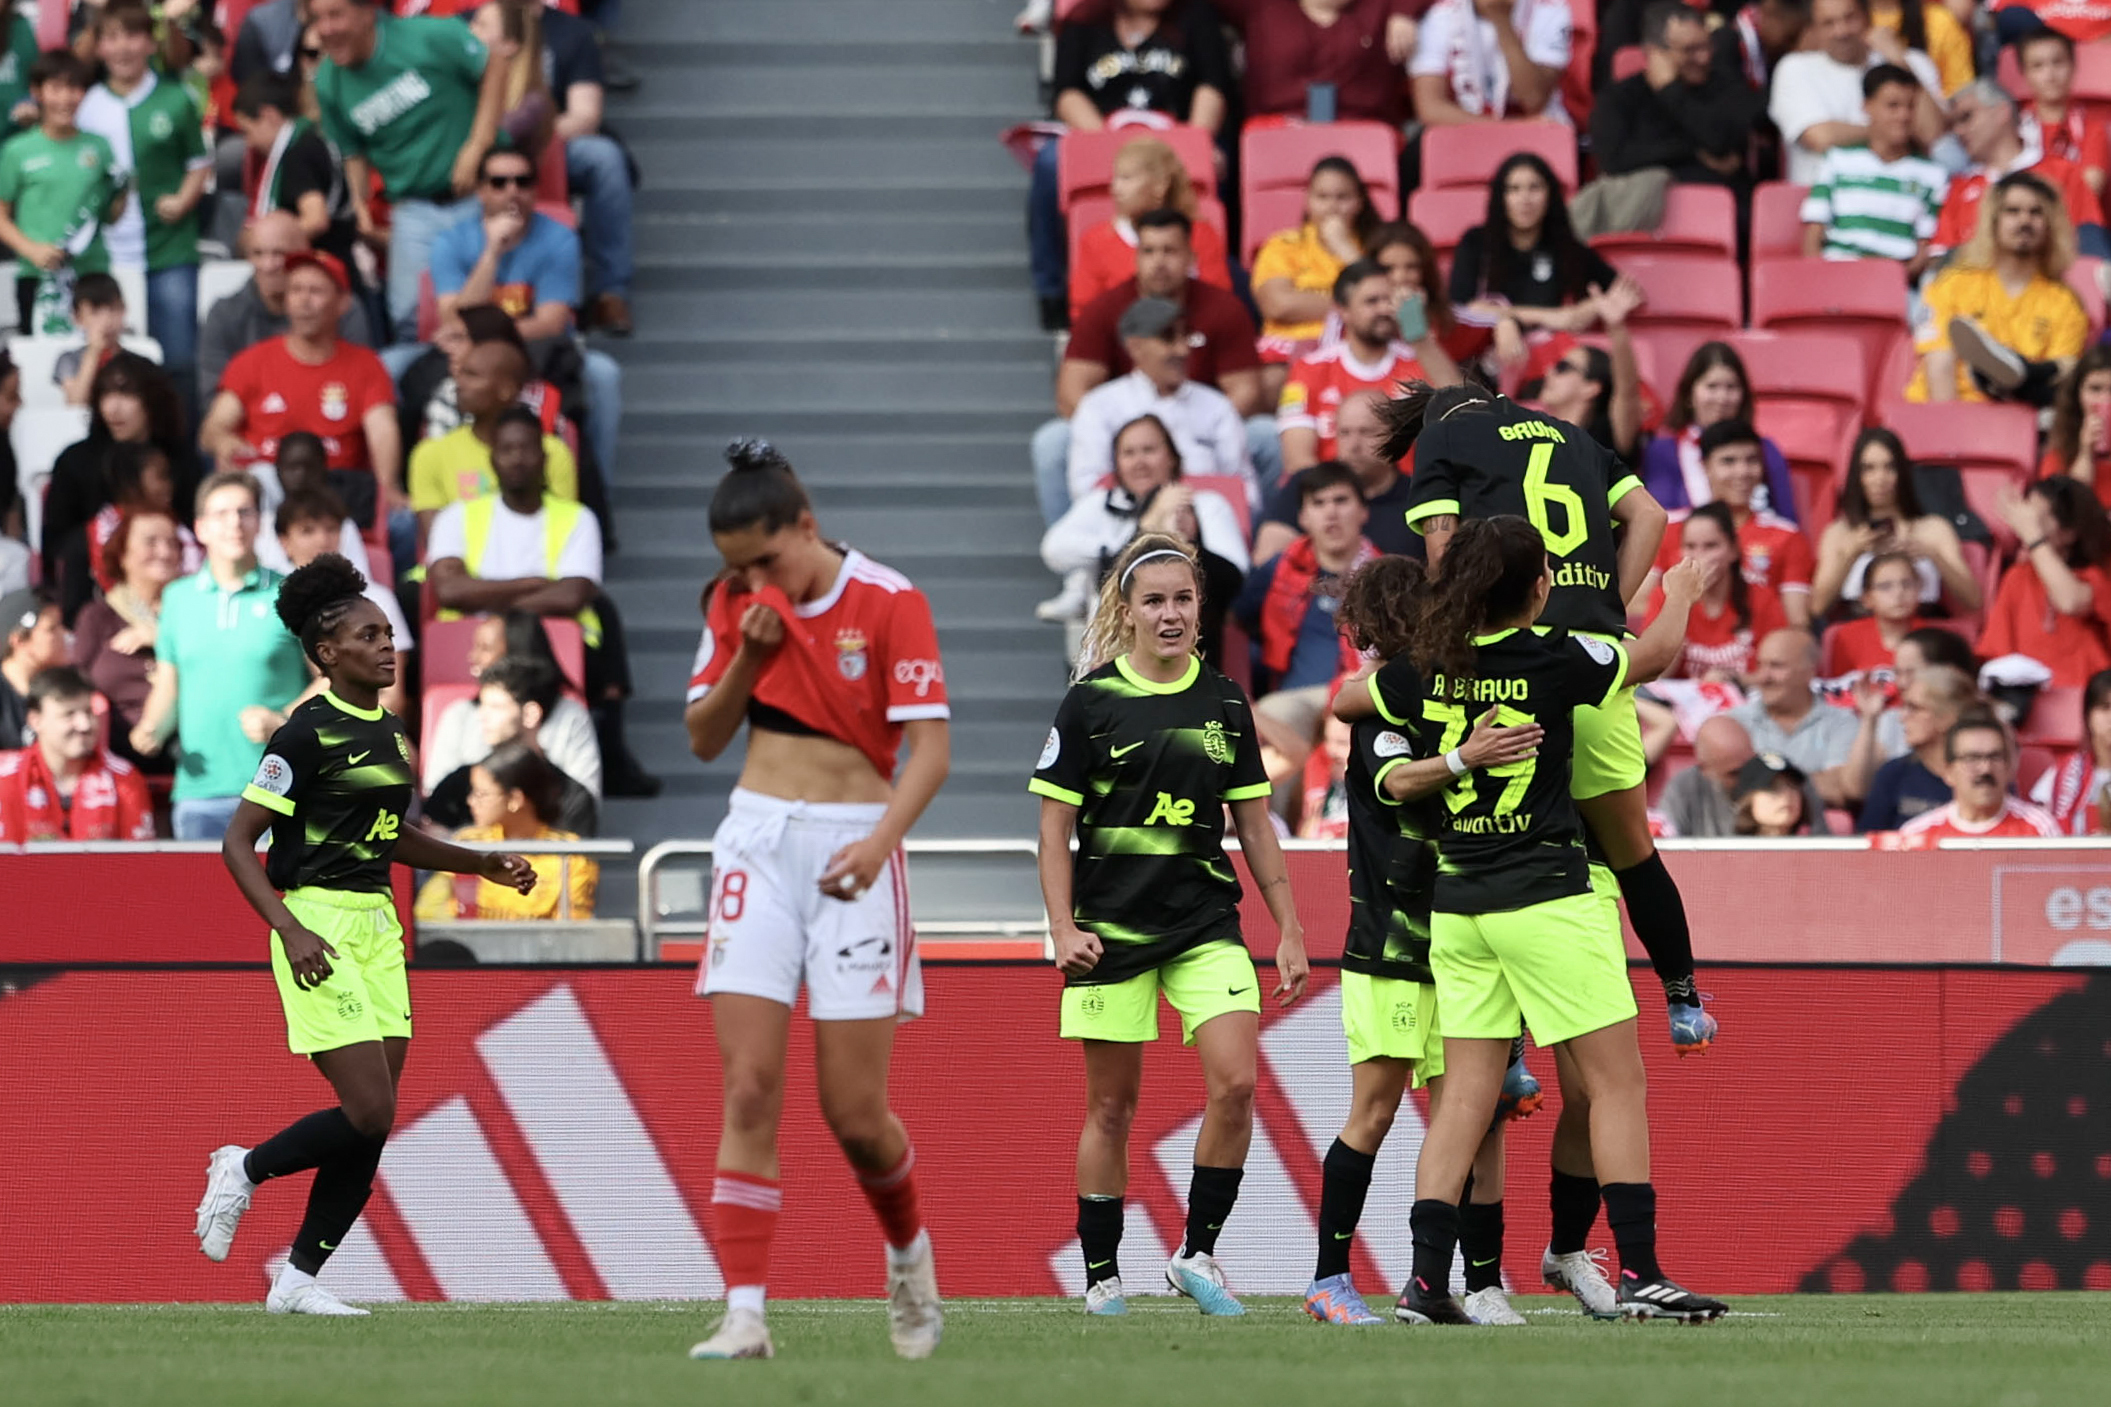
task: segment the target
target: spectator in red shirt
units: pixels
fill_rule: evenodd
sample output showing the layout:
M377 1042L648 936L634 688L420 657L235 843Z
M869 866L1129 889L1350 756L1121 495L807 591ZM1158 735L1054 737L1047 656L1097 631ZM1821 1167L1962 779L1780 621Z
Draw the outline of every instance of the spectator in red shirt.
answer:
M1904 822L1898 833L1926 844L1944 838L2029 837L2056 838L2060 833L2055 820L2042 808L2009 795L2015 772L2015 747L2008 730L1989 715L1960 719L1944 737L1945 776L1955 799Z
M2050 670L2054 687L2082 687L2095 672L2111 666L2111 574L2105 565L2111 556L2111 529L2103 508L2085 486L2069 478L2040 479L2022 498L2006 493L2000 506L2005 520L2023 545L2022 554L2004 575L1978 641L1978 653L1989 661L2019 653L2041 662Z
M1243 89L1247 114L1329 120L1371 120L1397 127L1407 116L1401 70L1415 52L1418 17L1430 8L1429 0L1215 0L1216 7L1244 39L1246 69ZM1322 109L1331 100L1331 115Z
M2060 193L2069 218L2075 224L2079 253L2094 257L2111 256L2111 240L2103 227L2097 191L2088 184L2079 166L2026 142L2015 102L1993 79L1980 78L1951 98L1950 126L1972 164L1964 173L1952 177L1930 249L1936 253L1958 248L1970 240L1977 227L1979 206L1993 182L2015 171L2030 170Z
M2015 45L2016 57L2032 96L2024 105L2024 139L2029 143L2078 167L2088 188L2100 202L2111 167L2111 142L2102 119L2085 112L2071 100L2075 71L2075 48L2073 39L2052 29L2022 37Z
M1700 438L1700 449L1712 496L1711 504L1722 504L1735 524L1746 580L1768 587L1777 596L1790 624L1806 629L1811 619L1809 603L1814 556L1800 529L1792 522L1752 505L1765 473L1761 439L1748 421L1727 420L1710 425ZM1652 586L1679 559L1679 541L1668 532L1648 584ZM1683 521L1686 513L1673 513L1673 524Z
M0 843L16 844L37 841L145 841L155 839L153 807L146 783L134 767L98 745L94 687L75 667L64 665L40 671L29 684L28 712L36 743L16 752L0 754Z
M1832 627L1825 636L1823 674L1832 679L1858 673L1885 680L1893 675L1896 652L1908 634L1929 624L1918 615L1919 581L1914 557L1900 550L1875 555L1865 573L1861 604L1867 615Z
M1295 359L1283 389L1276 418L1281 439L1283 472L1293 474L1339 454L1334 419L1346 399L1364 390L1391 395L1400 384L1418 379L1436 386L1453 385L1464 379L1431 330L1418 304L1406 310L1419 320L1412 346L1405 338L1391 276L1377 262L1365 258L1348 265L1334 281L1333 299L1343 332L1341 340Z
M1992 6L1996 37L2003 43L2018 43L2027 36L2047 32L2058 32L2077 44L2093 42L2111 35L2111 0L1995 0Z
M2040 479L2063 475L2090 487L2102 504L2111 509L2111 348L2096 347L2086 351L2062 381L2055 399L2053 424L2039 469Z
M2063 834L2088 835L2111 832L2111 669L2091 676L2082 698L2083 744L2042 775L2032 791L2031 800L2049 809Z
M1861 597L1868 567L1880 552L1905 552L1913 559L1918 580L1918 602L1928 606L1947 598L1955 612L1977 612L1983 600L1980 585L1965 559L1955 527L1941 516L1923 511L1917 497L1913 466L1895 432L1872 426L1858 436L1833 519L1819 539L1811 597L1812 614L1821 619L1842 601Z
M1232 287L1223 232L1210 222L1201 220L1199 204L1186 168L1172 147L1151 137L1128 142L1115 156L1109 185L1115 212L1111 219L1084 232L1078 242L1078 256L1069 279L1070 317L1073 323L1086 304L1127 279L1136 265L1137 231L1135 221L1151 211L1174 208L1191 219L1192 272L1204 282L1227 291Z
M248 347L230 361L200 434L200 444L224 470L244 470L253 463L275 460L280 437L293 430L305 430L322 438L328 458L330 484L363 529L372 527L379 512L404 514L406 525L414 526L402 477L403 455L391 377L375 352L339 339L338 325L351 295L350 281L341 263L326 253L303 251L286 256L288 333Z
M1715 575L1691 612L1684 649L1676 663L1662 676L1747 686L1756 667L1758 642L1788 624L1779 598L1766 583L1749 581L1737 567L1738 549L1730 509L1718 501L1689 512L1675 541L1680 556L1690 558ZM1653 621L1664 607L1661 586L1653 594L1647 618Z

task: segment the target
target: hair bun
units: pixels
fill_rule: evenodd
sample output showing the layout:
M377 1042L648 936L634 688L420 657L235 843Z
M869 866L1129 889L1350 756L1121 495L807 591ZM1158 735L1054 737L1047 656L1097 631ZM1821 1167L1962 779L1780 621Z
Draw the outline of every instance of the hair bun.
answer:
M792 467L786 457L767 440L757 437L735 439L725 449L724 456L735 472L748 472L779 469L789 472Z

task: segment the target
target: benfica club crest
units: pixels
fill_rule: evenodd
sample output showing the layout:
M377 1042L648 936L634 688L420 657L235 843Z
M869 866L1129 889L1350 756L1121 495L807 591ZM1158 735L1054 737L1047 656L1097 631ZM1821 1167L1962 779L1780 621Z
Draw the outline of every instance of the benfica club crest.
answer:
M843 678L851 682L857 682L865 676L868 668L868 650L866 638L857 628L845 628L837 633L835 640L838 668Z

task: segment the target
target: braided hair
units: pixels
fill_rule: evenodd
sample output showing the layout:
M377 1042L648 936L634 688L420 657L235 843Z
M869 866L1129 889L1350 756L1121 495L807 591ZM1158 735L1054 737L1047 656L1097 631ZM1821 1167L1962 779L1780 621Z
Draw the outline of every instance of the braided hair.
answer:
M282 624L299 640L306 655L319 669L324 667L318 653L319 642L334 633L363 598L367 583L364 577L347 559L336 553L325 552L295 571L281 584L275 607Z

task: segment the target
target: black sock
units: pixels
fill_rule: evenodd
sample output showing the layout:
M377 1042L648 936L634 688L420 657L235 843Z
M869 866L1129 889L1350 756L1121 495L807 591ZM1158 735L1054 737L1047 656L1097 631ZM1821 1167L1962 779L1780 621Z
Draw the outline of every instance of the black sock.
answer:
M1601 1198L1600 1186L1594 1178L1577 1176L1554 1169L1550 1194L1552 1228L1549 1249L1556 1254L1570 1254L1583 1251L1598 1214Z
M1082 1196L1078 1197L1077 1229L1086 1265L1086 1282L1088 1287L1101 1281L1119 1278L1118 1247L1124 1230L1124 1199L1117 1196Z
M1419 1282L1426 1293L1439 1296L1448 1295L1453 1257L1461 1229L1460 1210L1455 1204L1432 1199L1419 1199L1412 1206L1410 1220L1413 1249L1412 1277Z
M1244 1169L1196 1166L1193 1170L1185 1235L1184 1254L1213 1254L1220 1233L1236 1201Z
M332 1107L301 1118L251 1150L244 1160L244 1173L254 1183L319 1167L347 1152L360 1148L366 1141L340 1107Z
M1692 942L1686 911L1678 888L1665 867L1660 854L1653 852L1646 861L1614 875L1627 906L1630 922L1666 992L1668 1003L1690 1005L1696 1002Z
M1501 1284L1501 1263L1504 1239L1504 1214L1502 1201L1482 1204L1466 1200L1459 1206L1459 1243L1465 1257L1465 1287L1469 1293L1486 1288L1499 1288Z
M1318 1250L1314 1279L1348 1273L1354 1234L1362 1214L1373 1175L1375 1155L1359 1152L1337 1137L1324 1157L1322 1195L1318 1219Z
M1630 1277L1644 1281L1661 1278L1662 1272L1656 1258L1656 1196L1653 1183L1604 1183L1602 1190L1608 1224L1614 1236L1620 1259L1623 1279Z
M369 1199L386 1139L362 1139L362 1146L343 1153L321 1165L312 1184L304 1217L288 1255L293 1267L310 1275L318 1274L330 1255L337 1249Z

